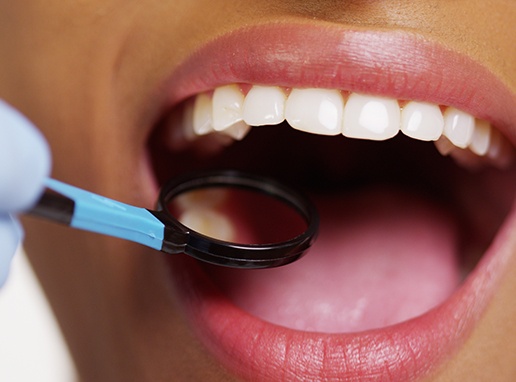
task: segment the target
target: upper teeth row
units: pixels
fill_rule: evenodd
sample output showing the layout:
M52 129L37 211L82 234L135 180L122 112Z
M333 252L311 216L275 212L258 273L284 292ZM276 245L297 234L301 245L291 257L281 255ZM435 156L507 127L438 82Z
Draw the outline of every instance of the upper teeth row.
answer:
M197 95L186 113L186 119L182 122L183 130L182 134L188 140L215 132L219 132L238 140L243 139L253 126L274 125L279 124L286 120L294 129L321 135L343 135L350 138L377 140L384 140L394 137L400 130L409 137L425 141L438 141L437 145L442 153L447 154L455 148L468 149L480 157L488 154L497 139L493 139L495 132L486 121L476 119L471 115L452 107L442 108L434 104L412 101L401 104L398 100L389 98L325 89L286 89L275 86L250 86L246 96L239 85L233 84L219 87L213 91Z

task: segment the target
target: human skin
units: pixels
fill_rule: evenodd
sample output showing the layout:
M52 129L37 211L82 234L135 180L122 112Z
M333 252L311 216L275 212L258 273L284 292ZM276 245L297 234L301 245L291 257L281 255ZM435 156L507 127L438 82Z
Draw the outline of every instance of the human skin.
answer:
M128 203L151 208L156 198L156 186L146 160L147 140L163 104L162 88L177 69L195 52L217 37L242 28L269 23L296 23L330 26L339 30L400 31L434 43L478 63L501 82L516 105L516 4L509 0L411 1L234 1L219 0L215 7L213 1L125 2L114 0L71 2L29 0L22 2L0 0L0 96L20 109L43 131L51 146L53 157L53 177ZM166 257L134 244L66 229L27 218L25 222L27 251L59 321L82 381L139 380L235 380L245 377L245 372L223 362L200 340L170 279ZM496 289L471 331L456 349L416 377L428 381L484 380L511 381L516 373L516 328L513 321L516 316L516 253L512 253L505 261ZM516 137L516 121L513 117L506 131Z

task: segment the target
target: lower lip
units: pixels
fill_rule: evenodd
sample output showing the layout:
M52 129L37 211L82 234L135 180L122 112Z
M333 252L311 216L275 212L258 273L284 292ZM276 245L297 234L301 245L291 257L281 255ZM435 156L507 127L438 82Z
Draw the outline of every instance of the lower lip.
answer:
M245 378L279 380L295 379L382 380L411 380L429 375L456 353L472 331L495 291L512 253L516 253L516 237L510 233L516 231L516 207L512 212L498 233L496 238L479 264L457 291L443 304L416 318L388 327L357 333L329 334L298 331L271 324L252 316L234 305L229 299L220 292L196 262L184 256L171 258L172 279L183 307L192 327L204 344L226 368L236 375Z

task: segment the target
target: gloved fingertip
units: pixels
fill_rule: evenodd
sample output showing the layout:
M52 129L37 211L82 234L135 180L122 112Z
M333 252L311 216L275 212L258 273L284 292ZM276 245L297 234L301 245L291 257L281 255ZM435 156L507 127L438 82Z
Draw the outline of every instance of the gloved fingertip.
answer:
M42 192L44 179L49 176L51 167L51 155L49 146L41 133L25 116L4 102L0 100L0 211L11 212L27 209L33 204Z

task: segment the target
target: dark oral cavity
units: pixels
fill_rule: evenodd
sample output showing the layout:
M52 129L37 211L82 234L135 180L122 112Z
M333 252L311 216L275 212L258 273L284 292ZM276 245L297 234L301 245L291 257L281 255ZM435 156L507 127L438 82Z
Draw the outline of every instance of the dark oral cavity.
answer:
M298 133L282 125L268 128L254 129L244 141L236 143L217 154L206 158L193 150L172 153L161 144L158 133L151 141L151 154L159 183L172 176L197 169L220 168L236 168L276 177L312 195L321 213L321 234L313 249L299 262L282 268L259 271L241 271L209 266L203 267L221 290L237 305L251 314L270 322L298 330L338 333L362 331L391 325L425 313L449 297L486 248L510 207L516 186L510 170L505 174L492 169L472 174L458 167L447 158L441 157L430 144L399 137L387 142L368 142Z

